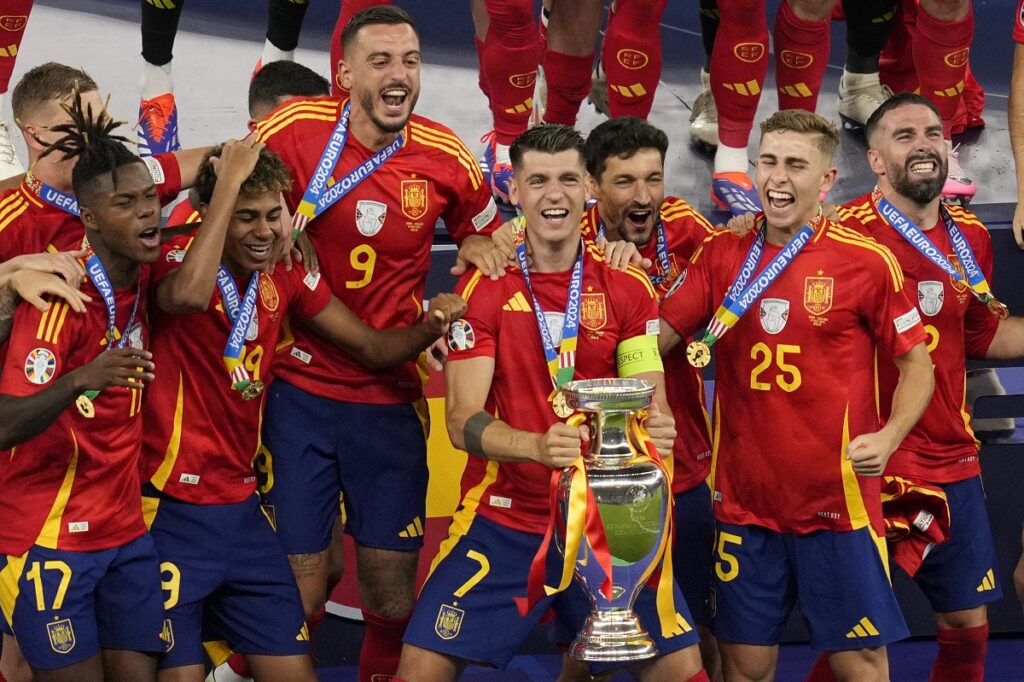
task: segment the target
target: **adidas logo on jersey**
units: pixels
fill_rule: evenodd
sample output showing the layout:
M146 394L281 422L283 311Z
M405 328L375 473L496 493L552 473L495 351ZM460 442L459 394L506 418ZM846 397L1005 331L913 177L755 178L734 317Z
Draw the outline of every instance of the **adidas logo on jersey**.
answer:
M853 629L846 634L846 638L851 639L861 637L871 637L880 635L878 631L867 617L863 617Z
M981 592L995 590L996 588L996 583L994 577L994 573L992 569L989 569L985 575L981 583L977 586L976 591Z
M530 312L532 309L530 304L526 299L522 292L517 292L503 305L502 310L512 312Z
M399 533L399 537L406 538L422 537L424 534L424 529L420 517L416 516L413 520L405 529Z

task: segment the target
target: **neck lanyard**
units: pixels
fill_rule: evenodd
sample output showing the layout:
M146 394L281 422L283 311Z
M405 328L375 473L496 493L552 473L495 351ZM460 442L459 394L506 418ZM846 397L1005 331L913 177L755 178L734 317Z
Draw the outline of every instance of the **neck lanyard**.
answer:
M245 400L253 399L261 393L265 384L259 380L253 380L244 365L243 357L245 338L255 312L260 273L256 272L252 273L244 297L240 301L237 286L223 263L219 268L216 281L231 328L223 353L223 362L230 377L232 389L239 391Z

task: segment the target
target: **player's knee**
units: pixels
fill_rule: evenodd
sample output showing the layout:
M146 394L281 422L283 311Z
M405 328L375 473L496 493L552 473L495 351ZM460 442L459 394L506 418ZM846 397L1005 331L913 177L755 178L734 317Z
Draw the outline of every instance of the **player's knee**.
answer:
M675 651L655 659L648 664L634 670L635 677L642 682L656 682L662 680L688 680L698 674L702 668L700 653L697 645L694 645Z
M796 15L802 19L810 21L814 21L824 19L830 16L833 10L834 4L834 0L786 0Z
M920 5L922 10L934 19L941 21L957 21L963 19L968 13L970 9L970 0L921 0Z
M401 656L397 671L397 677L408 682L443 682L456 679L461 671L461 667L456 660L435 652L408 644L403 644Z
M888 661L885 646L881 647L849 651L835 652L829 656L829 663L838 682L886 682L888 678Z
M732 682L769 682L774 679L776 663L775 651L772 647L753 646L728 643L722 643L721 648L724 677Z
M956 629L980 627L987 623L987 607L984 605L971 609L942 613L936 613L935 617L936 627L943 629Z

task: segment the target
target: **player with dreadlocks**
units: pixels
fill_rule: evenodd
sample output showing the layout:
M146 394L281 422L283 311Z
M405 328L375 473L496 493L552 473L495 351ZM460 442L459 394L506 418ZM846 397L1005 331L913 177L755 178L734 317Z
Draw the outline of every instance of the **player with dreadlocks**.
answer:
M8 351L0 378L0 448L13 450L0 478L0 517L20 521L0 526L0 604L6 633L15 635L38 682L119 682L156 680L156 654L165 650L160 570L153 542L146 530L139 498L138 458L142 434L140 406L143 382L153 380L151 356L145 349L148 334L145 300L150 264L160 255L159 206L156 189L145 164L124 146L105 107L96 112L76 91L67 109L71 122L55 129L63 135L47 152L78 159L71 176L88 244L83 258L87 279L82 288L90 297L84 313L68 314L68 303L55 301L45 312L23 302L15 312Z

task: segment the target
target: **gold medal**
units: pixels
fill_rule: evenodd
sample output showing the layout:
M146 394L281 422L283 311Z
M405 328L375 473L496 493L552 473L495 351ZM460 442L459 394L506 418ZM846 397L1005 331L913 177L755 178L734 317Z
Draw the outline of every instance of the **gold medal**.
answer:
M241 391L243 400L251 400L259 396L263 391L265 387L264 382L257 380L253 380Z
M708 365L711 359L711 352L710 347L704 340L695 340L688 345L686 351L688 362L693 366L697 368L702 368Z
M87 395L83 394L76 399L75 404L80 414L87 419L92 419L95 415L95 409L92 400Z
M986 304L992 315L1001 320L1008 318L1009 314L1007 306L991 295Z
M561 419L565 419L569 417L573 414L573 409L568 405L567 400L563 391L558 390L555 394L552 400L552 408L557 417Z

